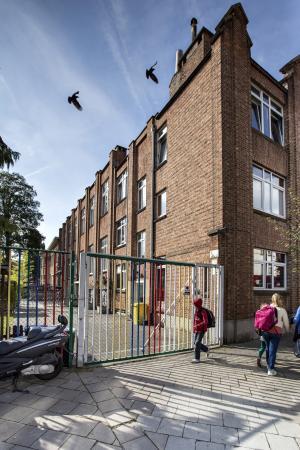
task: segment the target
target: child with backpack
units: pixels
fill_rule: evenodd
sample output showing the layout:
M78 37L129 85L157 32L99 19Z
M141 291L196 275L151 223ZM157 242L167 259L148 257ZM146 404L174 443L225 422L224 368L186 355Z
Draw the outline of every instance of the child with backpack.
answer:
M261 360L264 353L266 349L266 344L264 339L262 335L262 333L260 329L257 329L256 331L260 337L260 345L258 350L257 359L257 367L263 368L262 367ZM260 311L264 306L268 306L268 304L267 303L262 303L260 306Z
M208 315L206 310L202 306L203 302L201 297L199 293L193 301L195 308L193 327L193 331L195 336L194 343L194 359L191 361L194 363L200 363L200 355L201 351L205 352L208 357L208 347L202 343L203 337L207 331L208 325Z
M268 375L272 376L276 376L277 372L275 369L276 356L280 340L284 330L289 332L289 322L286 310L282 307L283 305L282 299L279 294L275 293L272 297L271 305L266 305L256 312L255 321L255 328L260 330L266 345L266 357L268 368Z

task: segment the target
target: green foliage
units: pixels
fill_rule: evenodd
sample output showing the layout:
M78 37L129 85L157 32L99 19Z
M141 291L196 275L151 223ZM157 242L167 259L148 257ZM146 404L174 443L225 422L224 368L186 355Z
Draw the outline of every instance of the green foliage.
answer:
M14 165L15 162L19 159L20 155L21 154L17 152L12 150L11 148L7 146L0 136L0 168L3 169L5 165L9 170L9 167Z
M44 238L37 229L38 226L43 219L42 215L39 211L40 204L35 198L37 194L32 186L28 185L24 177L16 173L9 173L1 170L0 175L0 243L7 246L18 245L25 247L40 248Z

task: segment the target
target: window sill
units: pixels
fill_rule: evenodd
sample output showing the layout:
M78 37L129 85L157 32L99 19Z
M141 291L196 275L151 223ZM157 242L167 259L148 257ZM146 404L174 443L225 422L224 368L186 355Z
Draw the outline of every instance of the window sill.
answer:
M159 217L155 219L155 223L160 221L166 218L167 218L167 214L164 215Z
M287 294L290 292L286 289L288 288L276 288L272 289L260 288L253 288L253 290L254 294L263 295L270 295L274 293L279 291L279 292Z
M260 209L253 208L254 213L256 213L263 216L276 220L283 221L281 222L286 222L287 220L286 218L268 213L264 211L258 210Z
M271 143L280 148L281 149L285 149L285 144L283 144L283 145L276 142L271 138L267 136L259 130L255 129L257 128L252 127L252 130L260 136L261 136Z
M158 170L167 163L167 159L165 160L156 166L156 170Z
M137 211L137 215L138 214L142 212L146 209L146 206L142 208Z
M117 202L116 206L118 206L124 202L127 198L127 196L123 198Z
M127 244L125 243L118 245L115 246L115 250L118 249L125 247L126 247Z

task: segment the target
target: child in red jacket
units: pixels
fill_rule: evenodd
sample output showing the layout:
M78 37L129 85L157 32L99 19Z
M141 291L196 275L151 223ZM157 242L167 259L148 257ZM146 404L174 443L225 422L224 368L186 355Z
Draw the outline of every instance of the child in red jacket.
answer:
M207 331L208 320L206 311L202 307L202 298L198 295L194 300L195 311L194 316L193 331L195 335L194 346L195 344L195 356L192 362L195 363L200 363L200 352L203 351L208 355L208 348L206 345L202 344L202 340L204 336Z

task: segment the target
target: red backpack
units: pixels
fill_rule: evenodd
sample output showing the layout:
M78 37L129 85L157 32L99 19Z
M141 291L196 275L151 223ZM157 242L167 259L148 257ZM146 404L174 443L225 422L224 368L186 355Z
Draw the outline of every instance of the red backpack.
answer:
M271 305L265 305L260 309L256 311L254 327L259 330L264 331L269 331L277 322L277 309L274 307L269 306Z

